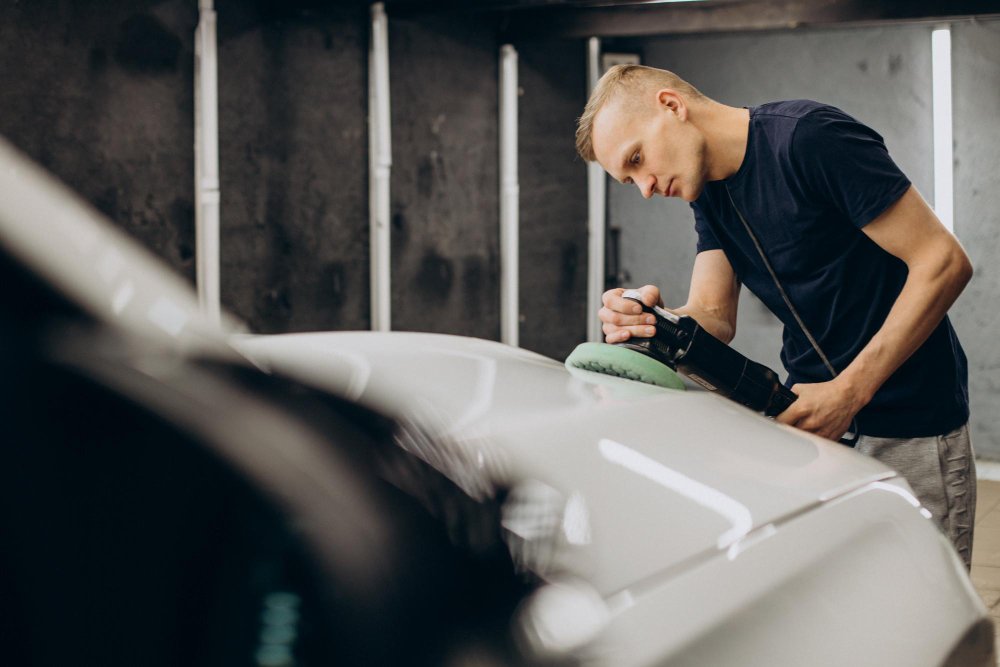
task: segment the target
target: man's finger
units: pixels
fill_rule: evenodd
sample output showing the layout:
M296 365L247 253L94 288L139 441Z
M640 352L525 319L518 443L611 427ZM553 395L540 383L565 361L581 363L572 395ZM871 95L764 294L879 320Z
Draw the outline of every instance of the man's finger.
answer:
M621 313L632 314L638 314L642 313L642 307L637 303L630 299L626 299L620 295L613 295L609 298L608 307L613 310Z
M602 326L602 330L605 336L606 342L621 342L632 337L646 338L655 336L655 327L642 325L638 326L628 326L622 327L611 323L605 322Z
M610 331L605 330L605 342L610 343L616 343L623 342L629 339L631 336L630 332L626 329L616 327L614 330Z
M628 315L605 307L599 310L598 316L601 321L619 326L628 326L649 325L655 323L655 316L648 314Z
M663 303L659 288L656 286L647 284L640 288L639 289L643 303L650 307L655 306L663 306Z
M616 297L620 297L624 293L625 289L623 288L616 288L605 291L602 296L602 304L607 307L610 307L610 301Z
M777 422L791 426L797 426L799 421L803 418L801 407L797 407L796 403L792 403L792 405L774 418Z

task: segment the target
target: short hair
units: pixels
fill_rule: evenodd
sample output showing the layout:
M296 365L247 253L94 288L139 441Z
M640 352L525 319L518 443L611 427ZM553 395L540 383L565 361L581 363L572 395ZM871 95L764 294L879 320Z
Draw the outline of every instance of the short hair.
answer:
M591 162L596 160L592 140L593 123L597 114L610 100L623 93L634 96L638 93L666 87L675 89L694 98L706 97L692 85L672 72L665 70L646 66L630 64L620 64L612 67L603 75L594 88L582 114L578 121L576 133L576 145L579 155L586 161Z

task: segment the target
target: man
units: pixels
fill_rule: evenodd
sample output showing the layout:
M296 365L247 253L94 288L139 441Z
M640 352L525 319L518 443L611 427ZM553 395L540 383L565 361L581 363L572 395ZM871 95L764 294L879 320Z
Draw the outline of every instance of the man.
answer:
M617 181L635 184L646 199L656 195L679 197L692 204L698 241L688 302L673 311L690 316L727 344L735 335L739 285L746 284L784 324L782 359L797 401L776 420L833 440L850 431L860 433L856 448L900 471L970 566L975 506L975 466L968 433L967 361L946 313L973 274L965 252L888 155L881 136L836 108L801 99L739 109L713 101L671 72L629 64L610 69L598 83L579 122L576 147L585 160L596 161ZM652 318L615 289L605 292L600 316L607 342L653 335ZM658 287L647 285L640 290L647 305L662 304Z

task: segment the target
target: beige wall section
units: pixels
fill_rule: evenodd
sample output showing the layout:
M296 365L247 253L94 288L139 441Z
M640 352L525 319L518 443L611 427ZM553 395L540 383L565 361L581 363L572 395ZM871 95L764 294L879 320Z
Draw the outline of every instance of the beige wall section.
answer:
M1000 235L1000 125L997 119L1000 108L1000 20L985 22L961 23L953 26L953 73L955 232L969 254L975 269L973 281L950 312L969 359L972 439L978 455L983 458L1000 461L1000 350L997 333L1000 329Z

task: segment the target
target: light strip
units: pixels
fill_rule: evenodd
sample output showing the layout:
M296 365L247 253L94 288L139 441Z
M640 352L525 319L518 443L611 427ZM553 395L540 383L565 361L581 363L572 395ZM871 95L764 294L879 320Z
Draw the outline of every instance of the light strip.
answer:
M730 523L731 528L720 535L717 540L718 549L725 549L749 533L753 527L753 520L750 510L743 504L718 490L694 480L631 448L609 439L602 439L599 443L599 450L604 458L681 495L699 505L716 513Z
M391 118L388 53L388 20L382 2L371 5L371 40L369 56L369 157L370 274L371 329L375 331L389 331L391 327L390 214L390 186L392 159L390 126Z
M588 265L587 312L587 340L593 342L603 342L601 323L598 318L598 314L605 285L606 184L604 169L596 162L589 162L588 167ZM601 75L600 62L601 40L596 37L590 37L587 46L588 96L596 85Z
M501 46L500 57L499 108L500 132L500 242L501 264L501 342L515 346L519 344L519 204L518 155L518 53L511 44Z
M201 0L199 21L195 34L194 110L195 114L195 213L196 245L196 285L201 309L212 322L217 324L221 322L220 287L220 194L219 171L218 98L216 15L212 0Z
M949 27L942 27L932 31L932 80L934 167L934 208L938 217L949 231L954 231L953 210L953 155L951 33Z

